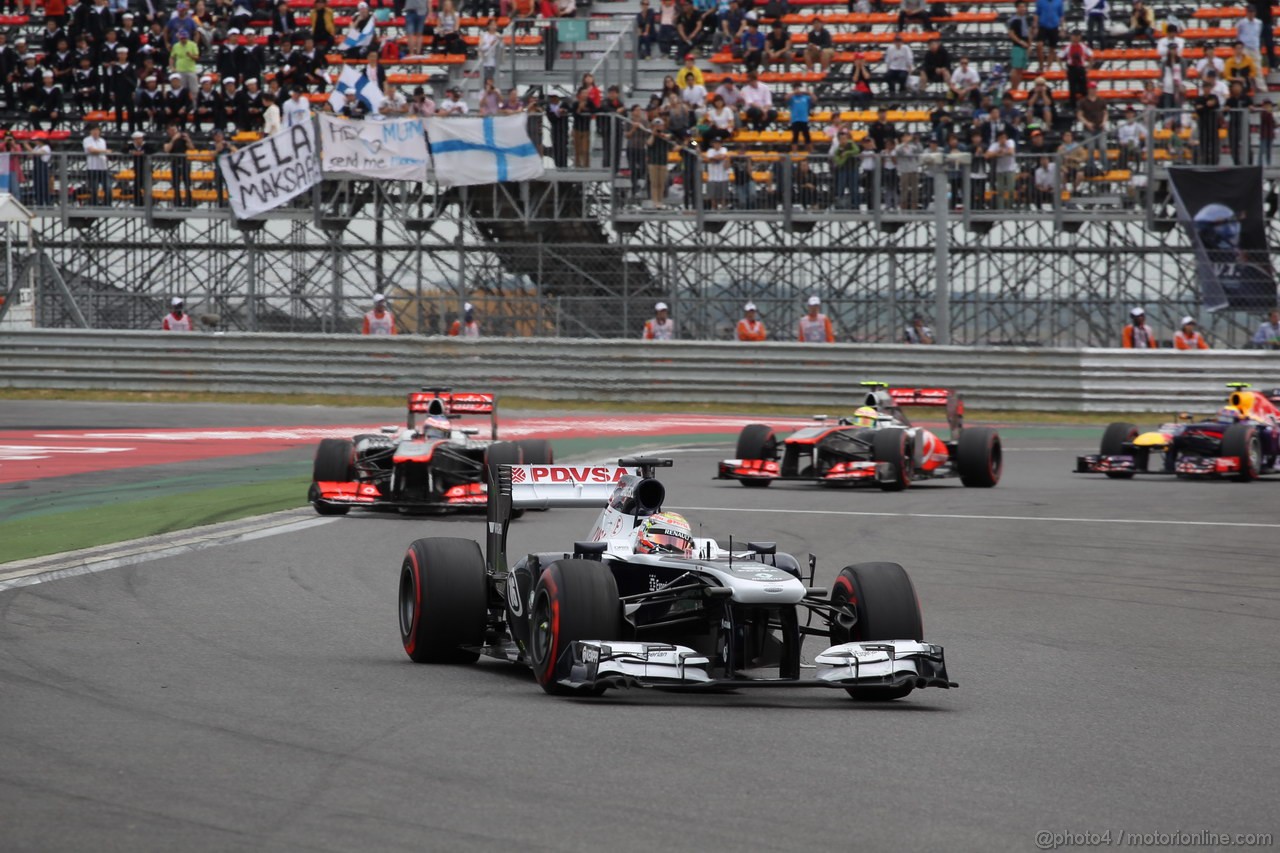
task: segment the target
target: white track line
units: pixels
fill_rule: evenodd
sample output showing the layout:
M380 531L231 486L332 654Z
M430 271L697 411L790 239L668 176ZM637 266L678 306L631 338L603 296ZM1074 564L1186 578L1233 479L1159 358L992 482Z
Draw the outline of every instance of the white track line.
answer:
M1280 529L1280 523L1221 522L1213 521L1134 519L1066 517L1049 517L892 512L833 510L810 510L767 508L670 506L669 509L693 512L744 512L782 514L925 519L1034 522L1138 525L1190 526L1238 528Z
M302 530L332 522L335 518L306 518L296 521L297 511L287 511L286 518L261 517L207 527L202 534L176 539L171 535L151 537L59 555L65 559L50 562L54 555L0 565L0 592L103 571L235 543L249 541ZM256 521L260 525L246 530L246 521Z

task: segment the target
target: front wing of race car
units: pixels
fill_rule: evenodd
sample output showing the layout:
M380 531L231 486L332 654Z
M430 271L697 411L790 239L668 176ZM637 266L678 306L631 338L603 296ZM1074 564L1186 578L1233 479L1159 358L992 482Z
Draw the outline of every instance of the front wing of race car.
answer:
M808 476L782 476L779 461L764 459L729 459L720 461L716 478L743 481L788 481L850 483L866 482L871 483L896 481L898 471L893 463L858 460L843 461L834 464L820 475Z
M377 483L356 481L345 482L335 481L316 481L317 500L336 506L397 509L475 510L484 508L487 502L487 486L482 483L466 483L453 486L443 492L437 500L409 500L384 493Z
M557 662L557 683L565 688L587 692L607 688L654 688L658 689L718 691L768 687L806 687L951 688L959 686L948 679L942 646L907 640L846 643L830 647L814 658L815 674L805 678L773 678L738 675L726 679L711 676L711 659L687 647L663 643L589 641L574 641Z
M1178 456L1171 471L1162 466L1156 468L1140 467L1134 455L1127 454L1107 455L1096 454L1077 457L1075 473L1136 474L1167 474L1172 473L1193 477L1213 477L1239 474L1243 462L1239 456L1203 456L1191 454L1183 454Z

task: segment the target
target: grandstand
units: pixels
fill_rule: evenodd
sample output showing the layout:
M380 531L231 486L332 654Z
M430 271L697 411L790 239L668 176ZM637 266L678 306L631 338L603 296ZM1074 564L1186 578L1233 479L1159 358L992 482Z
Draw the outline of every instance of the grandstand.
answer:
M35 212L35 253L13 264L13 289L34 285L40 325L152 326L170 292L179 292L218 329L352 331L373 292L386 292L405 329L442 332L465 300L478 304L489 334L636 335L656 299L672 302L682 337L727 337L743 300L754 299L773 329L789 329L806 294L822 293L844 340L893 341L913 313L929 315L957 343L1112 345L1128 306L1145 303L1159 331L1199 306L1193 264L1173 212L1164 170L1169 164L1263 163L1272 200L1278 175L1261 145L1271 93L1262 74L1249 80L1253 106L1220 112L1223 128L1205 134L1193 99L1214 59L1231 62L1242 5L1155 3L1153 36L1130 36L1131 3L1112 3L1085 72L1110 120L1103 139L1081 131L1062 61L1042 69L1034 53L1021 86L1010 86L1008 21L1015 4L1001 0L930 4L929 22L898 28L897 2L756 2L750 11L764 32L780 22L791 38L780 59L757 69L778 116L772 122L751 122L737 109L725 142L730 155L722 172L705 159L709 135L695 117L652 110L690 133L665 145L666 174L654 192L648 153L632 164L630 116L593 115L589 165L558 151L552 95L569 104L586 72L603 90L617 84L623 105L647 107L691 51L710 99L727 80L744 86L752 57L696 28L641 46L635 28L641 0L597 0L565 18L496 18L502 42L496 82L522 96L549 166L545 181L455 190L398 182L326 181L309 196L262 221L234 222L213 165L210 123L184 119L193 140L185 154L164 153L165 106L122 116L106 93L82 98L42 15L0 17L9 39L0 60L16 74L3 113L14 193ZM345 27L367 12L353 0L333 0L334 44L308 55L268 3L236 6L225 20L198 7L199 75L217 92L226 78L260 74L262 92L304 85L315 108L324 109L335 73L346 65L369 68L363 49L341 50ZM455 87L474 112L481 96L479 40L494 7L465 7L454 39L438 21L420 56L408 56L402 17L375 9L373 51L385 82L439 103ZM24 62L13 49L19 40L67 84L53 129L47 99L23 98ZM94 192L81 140L96 125L113 152L108 200ZM971 90L916 77L936 42L955 70L963 57L979 76ZM229 141L242 145L261 134L261 109L243 93L230 108ZM1226 311L1207 319L1216 345L1240 344L1257 318ZM790 97L796 83L813 96L809 144L792 142ZM967 151L976 128L982 155L1003 125L1018 146L1007 166ZM288 0L296 34L313 33L314 0ZM816 20L831 37L831 53L803 59ZM1162 66L1170 23L1182 42L1177 73ZM912 53L905 80L893 78L886 56L904 46ZM69 13L67 38L94 32L87 8ZM1068 1L1061 33L1088 29L1082 8ZM135 51L164 76L163 39ZM128 155L134 124L145 134L145 154ZM850 159L836 151L842 130L861 151ZM853 91L854 67L868 69L868 92ZM190 174L190 196L174 179ZM921 142L898 149L904 132Z

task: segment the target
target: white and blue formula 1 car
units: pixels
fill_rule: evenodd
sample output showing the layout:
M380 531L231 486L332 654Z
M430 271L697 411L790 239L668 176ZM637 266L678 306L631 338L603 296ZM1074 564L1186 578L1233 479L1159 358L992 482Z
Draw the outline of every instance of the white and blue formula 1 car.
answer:
M486 547L462 538L424 538L412 543L401 565L398 612L402 644L410 659L422 663L469 663L481 655L528 665L548 694L591 694L624 687L719 691L751 687L824 687L845 689L854 699L893 700L923 687L957 687L947 676L942 647L923 642L920 606L907 572L895 563L857 563L841 569L830 589L812 586L816 559L810 555L804 572L796 558L763 541L723 547L712 539L694 538L681 516L661 510L666 490L653 473L671 460L630 457L615 466L501 465L488 491ZM506 533L514 510L554 507L601 507L600 516L586 537L560 552L528 554L509 564ZM803 666L801 648L805 636L823 637L830 646Z

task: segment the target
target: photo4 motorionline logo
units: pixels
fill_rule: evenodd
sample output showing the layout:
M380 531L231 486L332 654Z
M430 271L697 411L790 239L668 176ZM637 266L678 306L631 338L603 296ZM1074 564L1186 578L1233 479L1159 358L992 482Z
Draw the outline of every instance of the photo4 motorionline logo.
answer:
M1102 832L1050 831L1043 830L1036 833L1035 843L1039 850L1048 850L1075 847L1129 846L1134 847L1271 847L1274 843L1274 833L1224 833L1205 830L1165 832L1133 832L1121 830L1107 830Z

